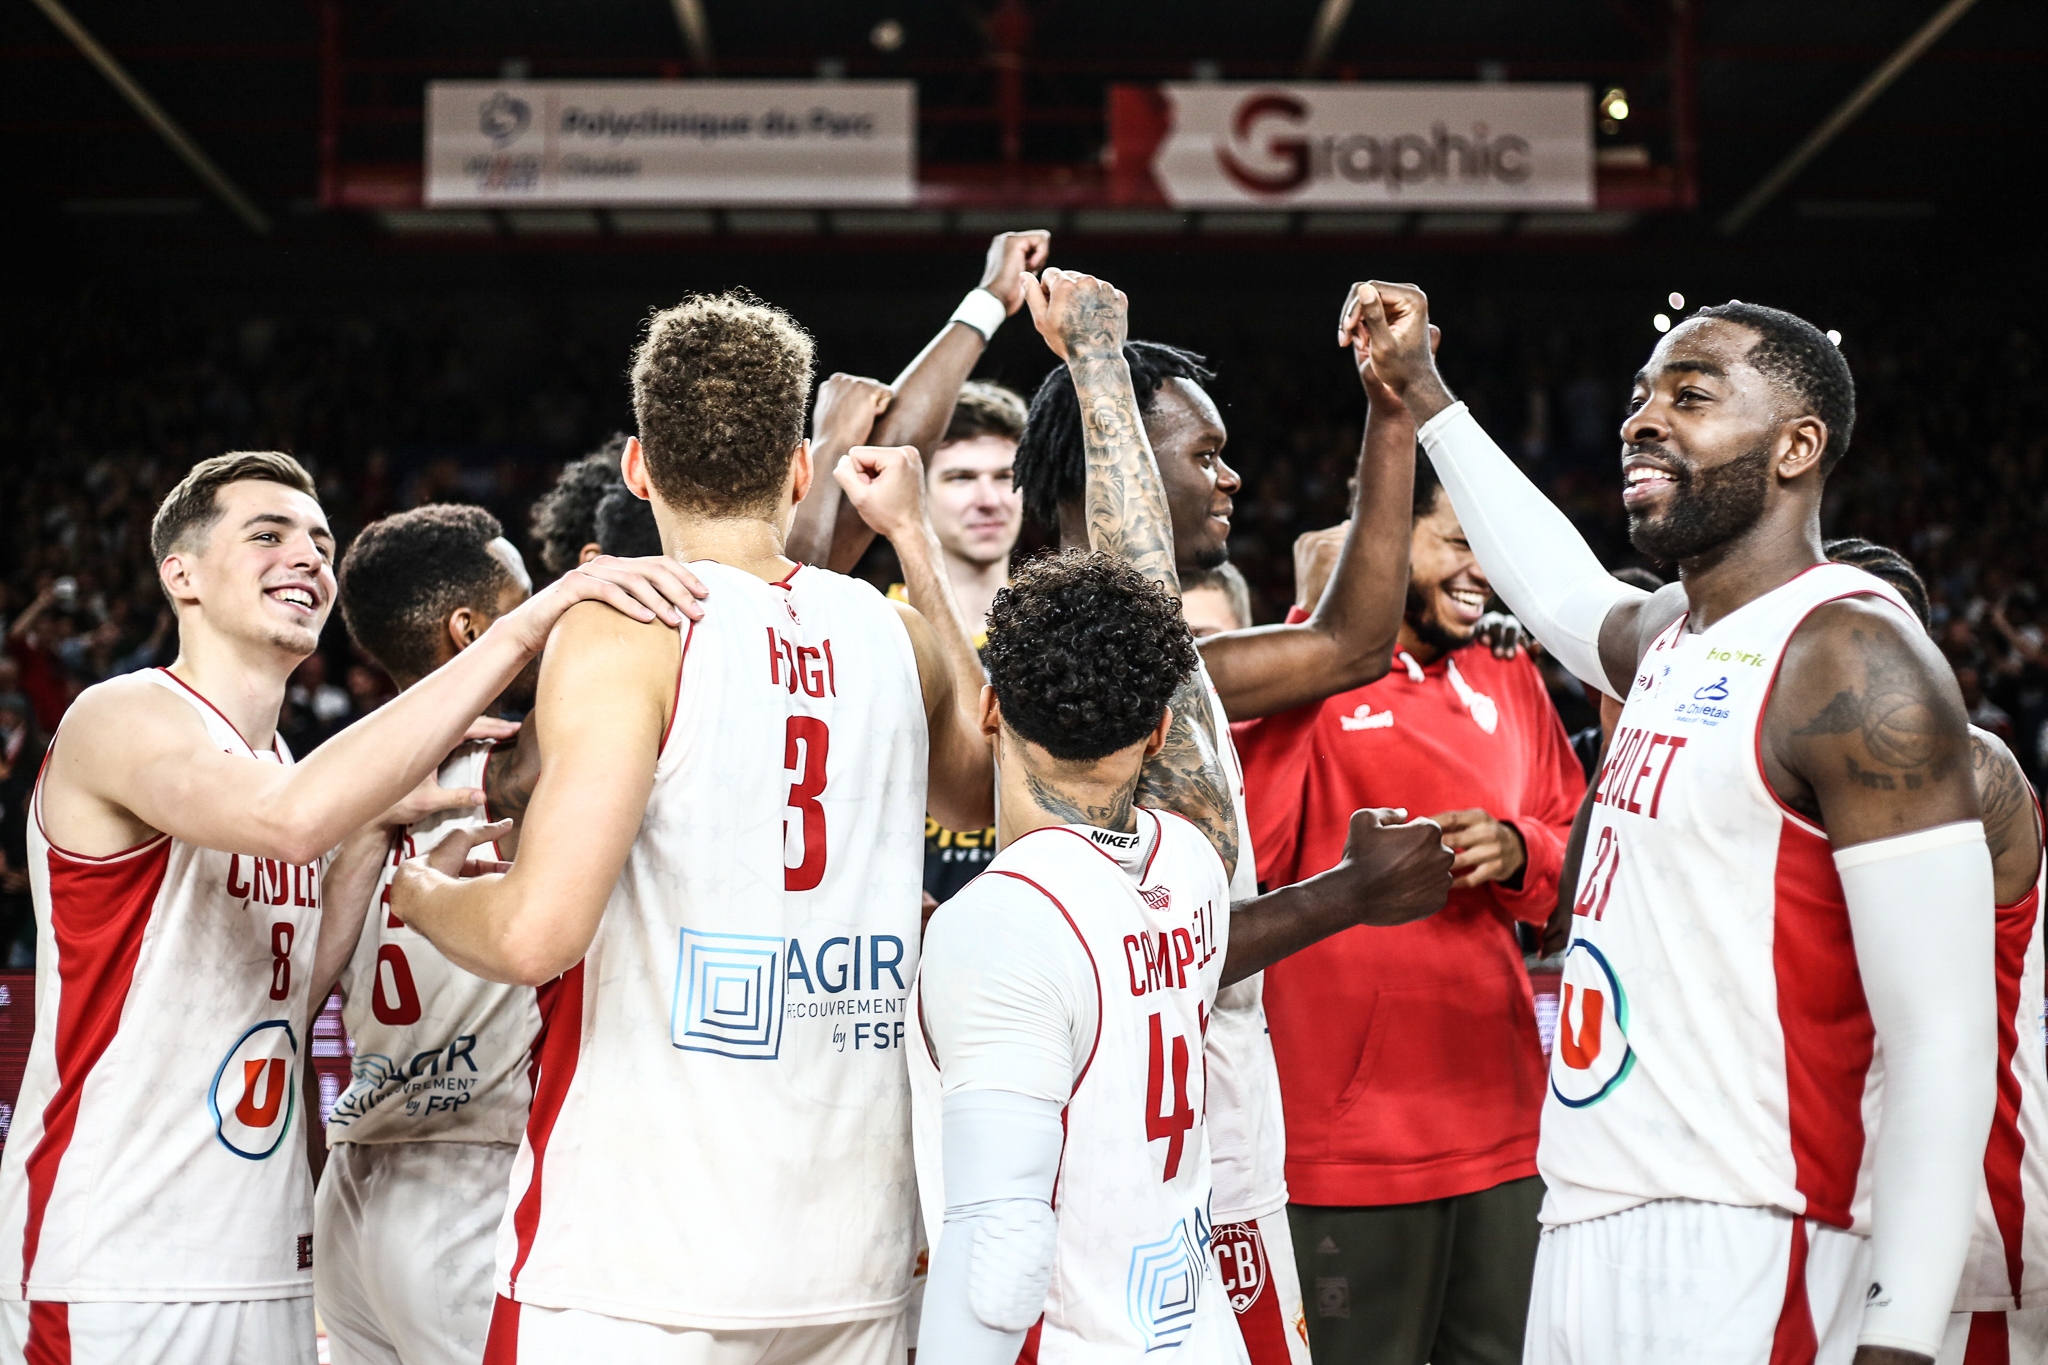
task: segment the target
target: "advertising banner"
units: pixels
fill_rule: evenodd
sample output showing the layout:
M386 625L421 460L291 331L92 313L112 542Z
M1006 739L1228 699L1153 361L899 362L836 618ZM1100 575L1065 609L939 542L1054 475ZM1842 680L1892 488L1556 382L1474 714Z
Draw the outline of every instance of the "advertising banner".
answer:
M427 90L425 201L432 206L603 205L886 205L913 202L916 193L915 86L910 82L682 82L434 81Z
M1594 204L1592 91L1579 84L1266 84L1165 84L1166 127L1149 166L1168 202L1185 207L1318 207L1544 209L1589 208Z

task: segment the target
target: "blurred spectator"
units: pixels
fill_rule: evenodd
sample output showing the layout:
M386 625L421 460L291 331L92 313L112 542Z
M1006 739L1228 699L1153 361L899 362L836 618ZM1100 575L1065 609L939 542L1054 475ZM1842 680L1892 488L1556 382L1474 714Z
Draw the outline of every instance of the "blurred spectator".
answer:
M28 699L17 691L0 692L0 962L11 969L34 965L35 926L27 872L27 825L31 795L49 741L36 727Z
M294 672L288 684L284 709L277 727L294 755L303 755L352 720L357 713L349 692L330 681L326 655L316 652L305 659Z
M1302 1282L1317 1286L1307 1325L1313 1354L1322 1359L1402 1365L1430 1360L1519 1360L1543 1194L1535 1158L1545 1061L1516 924L1542 925L1554 909L1566 838L1585 783L1539 672L1525 653L1478 637L1490 587L1428 462L1418 458L1406 605L1392 672L1374 683L1236 728L1260 882L1277 885L1321 873L1339 860L1354 810L1390 806L1437 819L1457 856L1450 902L1435 916L1402 928L1343 932L1267 969L1264 1000L1284 1099L1290 1212ZM1328 578L1320 572L1300 585L1295 611L1306 616Z
M1253 622L1248 587L1242 574L1234 565L1227 562L1215 569L1183 571L1180 576L1183 613L1196 639L1251 626Z
M658 528L650 504L620 483L606 492L596 508L594 517L595 541L600 553L620 557L640 557L660 555L662 551Z

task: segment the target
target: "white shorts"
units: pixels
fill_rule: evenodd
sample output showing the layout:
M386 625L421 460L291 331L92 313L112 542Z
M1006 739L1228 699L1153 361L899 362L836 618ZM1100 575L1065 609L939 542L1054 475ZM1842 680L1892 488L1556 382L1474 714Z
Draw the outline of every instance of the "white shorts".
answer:
M482 1358L493 1306L495 1246L516 1146L466 1142L411 1142L383 1144L340 1143L331 1149L315 1198L314 1286L334 1365L476 1365Z
M1834 1365L1848 1365L1855 1351L1868 1263L1868 1239L1775 1210L1664 1199L1606 1217L1545 1228L1538 1247L1523 1365L1747 1365L1784 1358Z
M18 1365L31 1360L38 1365L315 1365L317 1358L313 1299L302 1296L288 1299L190 1303L61 1303L0 1300L0 1364Z
M739 1331L708 1331L666 1326L570 1309L554 1309L515 1303L500 1296L484 1365L650 1365L903 1365L911 1342L905 1337L903 1314L842 1324Z
M1218 1282L1229 1301L1251 1365L1310 1365L1310 1353L1298 1274L1287 1213L1284 1207L1251 1221L1219 1224L1213 1228L1211 1245L1218 1272Z
M1951 1313L1936 1365L2037 1365L2048 1360L2048 1307L2005 1312Z

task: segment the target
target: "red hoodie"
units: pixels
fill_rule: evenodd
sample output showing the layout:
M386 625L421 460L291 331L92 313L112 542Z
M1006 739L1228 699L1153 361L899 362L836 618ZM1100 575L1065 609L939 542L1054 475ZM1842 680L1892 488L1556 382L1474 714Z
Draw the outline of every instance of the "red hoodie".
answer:
M1334 1206L1404 1203L1455 1196L1533 1174L1546 1066L1513 920L1542 924L1555 906L1564 845L1584 787L1581 769L1537 671L1525 654L1503 662L1482 645L1462 648L1417 672L1404 652L1382 680L1312 705L1233 727L1245 774L1251 837L1262 885L1280 885L1325 871L1340 859L1351 813L1360 807L1405 807L1413 817L1477 807L1516 827L1529 853L1516 890L1498 882L1452 892L1446 908L1427 920L1393 929L1351 928L1267 970L1264 1003L1280 1072L1288 1141L1286 1179L1295 1202Z

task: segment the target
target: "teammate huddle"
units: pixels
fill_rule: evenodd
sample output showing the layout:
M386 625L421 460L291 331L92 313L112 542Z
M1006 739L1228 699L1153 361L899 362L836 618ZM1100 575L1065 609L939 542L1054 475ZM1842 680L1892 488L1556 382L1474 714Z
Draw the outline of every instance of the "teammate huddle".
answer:
M2012 761L1969 733L1954 684L1901 593L1822 550L1821 483L1847 447L1854 390L1839 352L1798 318L1746 304L1703 310L1658 343L1621 429L1631 534L1682 580L1652 596L1618 583L1443 387L1419 290L1355 285L1339 320L1369 400L1355 511L1328 587L1304 623L1190 637L1179 575L1221 564L1235 478L1198 357L1126 337L1127 300L1104 281L1040 266L1044 233L999 236L984 281L895 385L833 376L808 441L812 343L787 314L745 296L696 297L651 318L631 369L637 433L617 454L624 490L651 512L661 555L587 558L537 594L495 520L475 508L428 506L366 527L340 566L310 479L289 456L240 452L201 462L158 510L151 543L181 628L178 661L85 692L53 741L30 823L39 944L36 1036L0 1175L0 1361L310 1362L316 1294L335 1362L625 1362L629 1365L1062 1361L1307 1361L1259 971L1331 933L1422 918L1444 904L1453 856L1435 823L1361 810L1336 868L1260 894L1229 725L1354 688L1386 672L1401 618L1417 435L1499 593L1562 664L1625 705L1588 819L1539 1162L1549 1188L1525 1358L1535 1362L2037 1360L2048 1350L2040 823ZM1061 364L1038 392L1018 452L1017 484L1063 542L994 593L979 654L931 531L922 461L989 334L1024 305ZM296 764L274 731L285 688L335 604L401 694ZM331 1119L316 1199L296 1133L310 1017L338 980L357 1060ZM950 830L996 827L999 852L922 926L920 882L926 815ZM836 573L876 533L899 552L907 603ZM1216 1257L1263 1261L1267 1292L1231 1302ZM632 535L632 505L596 520Z

